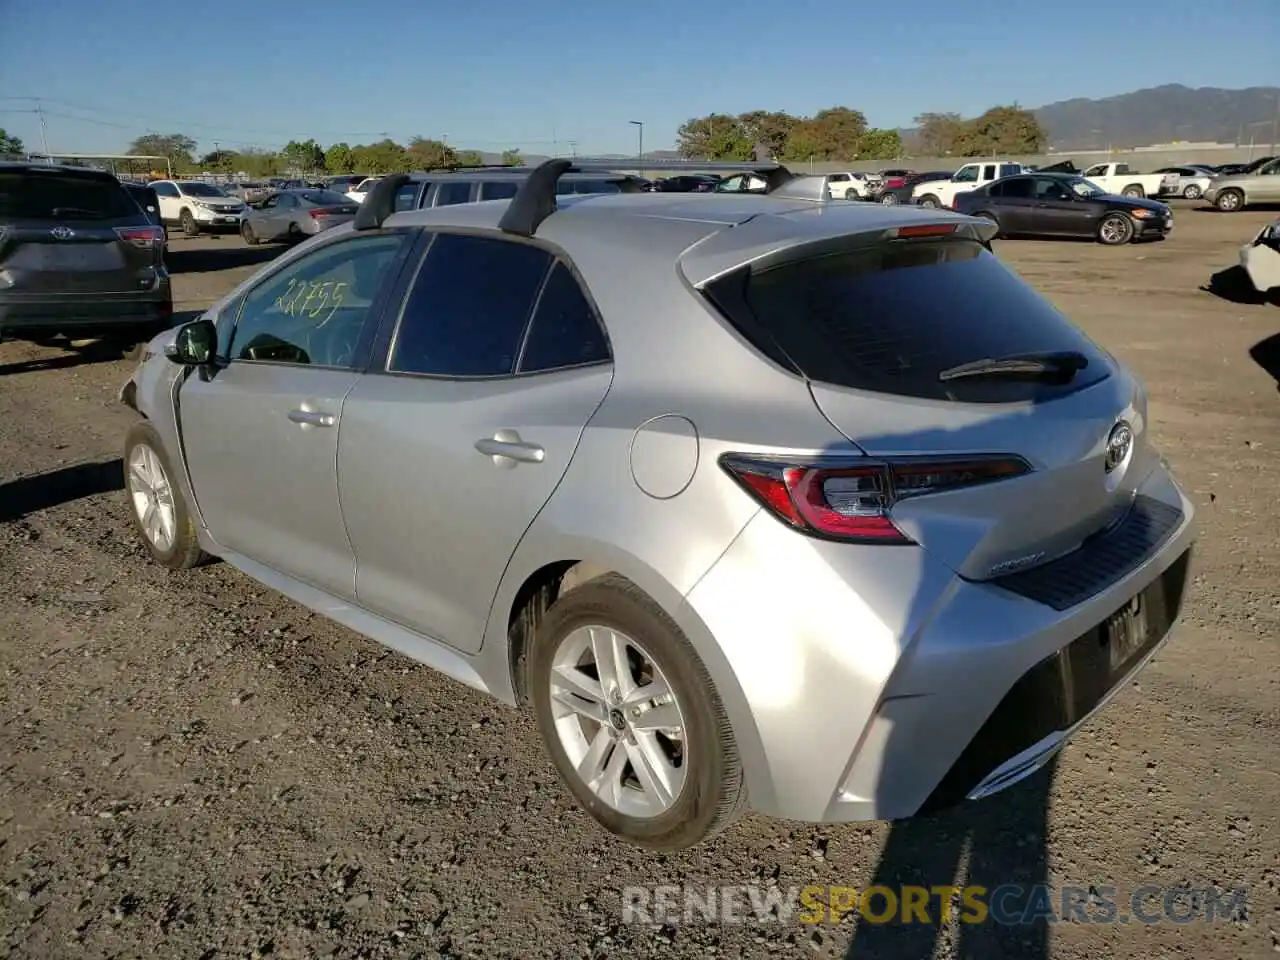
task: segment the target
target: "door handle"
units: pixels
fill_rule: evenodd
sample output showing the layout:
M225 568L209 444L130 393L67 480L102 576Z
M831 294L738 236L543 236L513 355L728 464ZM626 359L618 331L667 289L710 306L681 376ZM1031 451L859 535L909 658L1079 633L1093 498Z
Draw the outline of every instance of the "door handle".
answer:
M482 454L493 458L495 465L506 467L513 467L518 463L542 463L545 457L545 449L539 445L522 441L517 430L498 430L491 438L481 438L474 443L475 449Z
M305 426L326 427L333 427L336 423L336 416L332 414L299 409L290 411L288 416L291 421Z

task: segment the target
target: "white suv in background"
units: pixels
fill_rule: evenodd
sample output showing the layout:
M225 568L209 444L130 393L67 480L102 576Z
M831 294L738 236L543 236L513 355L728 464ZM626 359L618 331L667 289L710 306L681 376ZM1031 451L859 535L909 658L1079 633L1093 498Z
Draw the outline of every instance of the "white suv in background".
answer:
M349 190L345 195L351 200L356 203L362 203L368 193L381 178L379 177L373 177L367 178Z
M867 199L875 185L884 179L877 174L870 174L858 172L836 172L828 175L827 181L831 196L835 199Z
M161 219L167 224L179 224L187 237L196 236L204 229L224 228L239 231L246 209L244 202L211 183L200 181L160 180L150 184L159 199Z

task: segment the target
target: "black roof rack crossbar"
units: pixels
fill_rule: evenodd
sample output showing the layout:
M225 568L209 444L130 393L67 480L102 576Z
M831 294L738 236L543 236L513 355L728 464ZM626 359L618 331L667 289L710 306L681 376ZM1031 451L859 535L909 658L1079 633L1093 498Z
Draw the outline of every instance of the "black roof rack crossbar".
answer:
M631 164L616 158L578 159L557 158L546 161L534 168L511 201L499 223L499 228L505 232L531 238L540 224L556 211L557 182L565 173L614 172L622 169L680 169L726 173L759 172L763 174L769 193L793 179L794 175L785 167L775 162L747 162L653 161Z
M361 203L353 220L353 228L358 231L372 230L380 228L385 220L394 212L396 195L402 186L411 182L411 178L405 174L393 174L378 180Z

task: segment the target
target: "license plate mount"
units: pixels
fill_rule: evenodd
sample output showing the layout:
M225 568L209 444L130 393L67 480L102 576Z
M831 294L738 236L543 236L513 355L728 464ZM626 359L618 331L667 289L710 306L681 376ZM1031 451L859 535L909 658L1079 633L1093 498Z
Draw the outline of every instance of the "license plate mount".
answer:
M1135 657L1149 645L1150 635L1150 624L1148 616L1149 599L1145 591L1136 595L1120 610L1110 616L1103 625L1103 633L1108 652L1109 670L1113 676L1124 670Z

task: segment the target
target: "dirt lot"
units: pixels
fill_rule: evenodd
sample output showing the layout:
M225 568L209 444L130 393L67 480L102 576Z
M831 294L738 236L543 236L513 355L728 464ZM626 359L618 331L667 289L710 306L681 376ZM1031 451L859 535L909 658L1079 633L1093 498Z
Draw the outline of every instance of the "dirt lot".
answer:
M1280 462L1280 307L1228 300L1200 288L1273 213L1225 216L1180 205L1171 240L1117 250L1072 243L1001 242L1004 257L1148 382L1156 436L1200 510L1202 534L1186 618L1162 654L1065 752L1056 770L984 802L917 823L809 827L748 817L706 848L661 858L619 847L574 808L542 753L531 721L306 612L221 565L175 576L145 563L127 524L118 457L130 413L114 401L130 365L105 352L0 344L0 940L13 957L493 957L796 956L929 957L934 930L790 923L623 925L620 889L626 884L759 885L950 883L963 867L971 882L1114 886L1122 903L1143 884L1248 887L1248 923L983 926L948 925L937 935L939 956L1045 958L1258 958L1280 950L1280 532L1274 501ZM172 241L178 309L197 311L273 253L228 237Z

